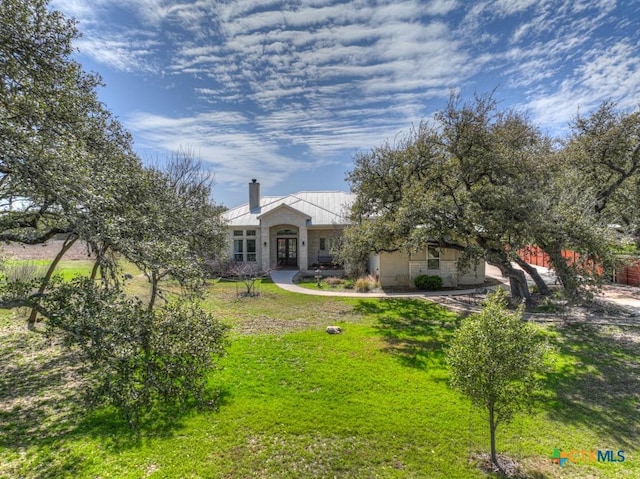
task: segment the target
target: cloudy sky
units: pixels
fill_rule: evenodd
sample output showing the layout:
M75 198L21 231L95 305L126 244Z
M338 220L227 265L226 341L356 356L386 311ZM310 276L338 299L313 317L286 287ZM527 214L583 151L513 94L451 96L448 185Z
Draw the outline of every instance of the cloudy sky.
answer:
M51 6L80 21L79 60L87 69L101 74L106 84L100 96L134 136L136 150L144 161L160 161L178 149L191 149L216 176L215 201L232 207L247 201L247 182L256 177L262 184L262 194L277 195L306 190L348 190L344 174L352 168L354 154L390 140L442 107L453 89L466 98L497 89L495 95L503 107L514 106L524 109L547 132L561 132L577 111L586 112L605 99L617 101L622 109L640 106L640 1L628 0L198 0L52 0Z

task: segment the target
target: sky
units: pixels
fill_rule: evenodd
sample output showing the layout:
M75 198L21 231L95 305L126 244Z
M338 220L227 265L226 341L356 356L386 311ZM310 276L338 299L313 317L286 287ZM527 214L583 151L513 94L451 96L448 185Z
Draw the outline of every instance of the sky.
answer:
M444 106L453 91L465 99L492 91L501 108L517 108L525 112L545 132L561 136L577 113L586 114L604 100L616 101L622 111L640 107L640 0L353 0L51 0L51 7L78 21L77 60L88 70L100 74L106 84L99 96L133 135L135 149L145 163L160 163L178 150L191 151L215 177L213 200L230 208L248 201L248 183L255 177L261 184L261 195L284 195L301 191L350 191L344 177L352 168L355 155L397 138Z

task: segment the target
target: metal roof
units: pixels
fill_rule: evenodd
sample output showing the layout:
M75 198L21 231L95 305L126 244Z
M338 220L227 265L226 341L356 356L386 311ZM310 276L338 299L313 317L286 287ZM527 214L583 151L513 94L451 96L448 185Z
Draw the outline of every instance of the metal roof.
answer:
M349 225L349 209L355 198L354 194L338 191L316 192L302 192L280 197L267 196L260 199L260 207L250 210L249 202L226 211L223 216L229 226L260 226L260 221L258 217L282 205L291 207L310 217L309 226Z

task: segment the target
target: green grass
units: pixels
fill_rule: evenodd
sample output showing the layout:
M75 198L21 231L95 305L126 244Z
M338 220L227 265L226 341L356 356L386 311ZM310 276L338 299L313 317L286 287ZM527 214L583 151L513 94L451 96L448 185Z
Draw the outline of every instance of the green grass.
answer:
M221 369L211 375L211 389L219 393L216 410L182 412L168 424L161 415L137 437L108 409L87 414L78 398L82 385L73 367L75 357L41 335L29 333L6 312L0 320L0 477L51 478L229 478L373 478L479 478L487 476L468 460L472 453L488 449L488 434L483 413L450 388L443 353L461 319L434 304L419 300L326 298L289 293L264 280L257 298L241 298L234 283L213 283L205 304L233 328L232 342ZM545 390L532 412L498 431L498 449L522 462L535 478L585 477L624 478L640 477L638 416L640 383L638 328L575 326L546 329L546 334L556 349L554 370L545 378ZM555 449L625 449L627 460L620 464L569 464L561 469L550 464L549 457ZM323 328L331 323L343 327L344 335L327 335ZM144 280L136 277L131 287L143 288Z

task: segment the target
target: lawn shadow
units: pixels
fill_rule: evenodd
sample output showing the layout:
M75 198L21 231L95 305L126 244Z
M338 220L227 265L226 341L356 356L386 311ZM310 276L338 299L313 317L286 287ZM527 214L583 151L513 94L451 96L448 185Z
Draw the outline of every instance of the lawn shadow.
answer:
M581 323L583 324L571 324L558 328L559 337L555 341L555 346L562 357L569 358L547 376L545 384L548 390L555 392L556 399L547 409L551 418L564 422L575 422L585 424L596 431L601 431L618 442L610 447L633 448L640 448L640 427L637 419L640 415L640 330L636 327L615 327Z
M85 437L99 438L101 446L113 447L119 449L135 447L145 438L170 436L183 427L184 419L193 413L194 407L167 407L147 415L136 432L115 411L106 408L92 411L87 405L84 394L88 384L82 375L83 362L79 352L64 347L47 335L28 331L22 322L13 320L0 327L0 447L7 456L1 460L0 475L19 476L21 470L28 469L31 477L59 477L65 475L79 475L85 466L85 459L74 452L70 444L81 440ZM226 402L226 393L212 393L211 397L205 398L210 407L216 408Z
M459 326L460 317L436 304L419 299L384 299L376 302L368 301L361 301L355 306L355 310L360 313L375 316L377 320L376 329L384 339L386 346L384 351L394 356L404 365L425 370L432 367L445 368L445 352L444 347L450 340L455 329Z
M75 433L89 436L100 439L101 446L113 452L118 452L142 446L146 440L153 438L170 438L184 429L186 419L203 412L217 412L219 408L227 404L229 395L227 391L217 391L209 390L206 397L199 405L194 401L186 405L171 405L157 406L145 413L138 423L132 425L113 408L101 408L86 415L79 423Z

